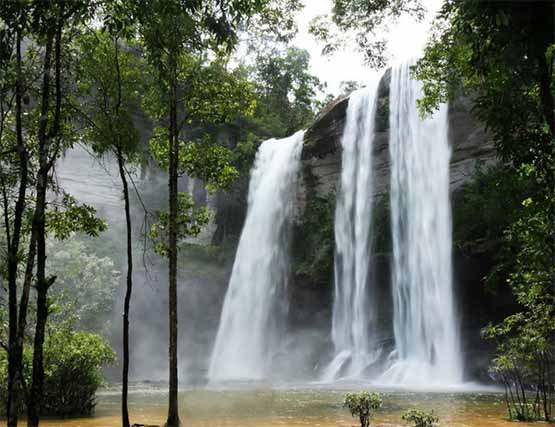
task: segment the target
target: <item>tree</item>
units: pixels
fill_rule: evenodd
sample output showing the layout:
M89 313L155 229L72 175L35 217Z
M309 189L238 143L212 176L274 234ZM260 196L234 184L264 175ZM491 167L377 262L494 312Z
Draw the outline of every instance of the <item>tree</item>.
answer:
M36 5L33 15L33 29L39 42L44 41L44 49L42 79L39 94L40 113L37 132L38 152L38 171L36 177L36 199L33 217L23 293L28 295L36 255L36 271L37 313L35 329L33 360L33 372L27 408L29 425L33 427L38 426L44 379L43 348L48 310L47 293L55 280L55 276L46 277L46 197L49 175L56 160L66 146L72 143L72 130L68 123L67 108L64 108L64 97L68 97L68 84L62 80L64 65L64 48L67 44L67 33L72 30L85 19L89 18L92 11L88 1L74 1L69 4L62 0ZM20 330L24 329L25 322L21 322L18 326ZM54 75L53 86L51 80L52 71Z
M417 19L422 19L425 11L420 0L384 0L380 1L362 0L334 0L331 16L320 16L314 19L309 30L316 38L325 43L323 54L332 54L350 40L350 36L354 34L354 40L359 50L364 54L365 62L373 68L380 68L386 65L387 40L378 38L379 34L387 33L387 25L403 15L413 16Z
M344 406L348 408L353 417L358 417L360 422L361 427L369 427L371 417L376 410L379 409L382 404L382 397L377 393L361 392L359 393L346 393L344 401Z
M259 132L266 137L284 137L293 133L297 130L308 126L313 119L319 106L316 96L324 88L319 79L308 72L310 57L309 53L305 50L294 47L288 47L285 51L275 48L258 55L250 73L250 80L254 82L257 98L257 102L253 120L260 128Z
M13 409L24 380L21 375L24 340L27 326L27 314L31 288L35 288L37 310L33 348L33 366L31 384L25 386L29 425L37 426L44 379L43 348L48 309L47 294L56 277L46 275L47 190L54 187L51 178L51 171L56 160L66 147L73 143L74 134L69 122L64 100L69 94L68 81L64 80L70 62L68 53L65 49L68 35L85 19L90 17L89 3L76 1L69 3L57 1L35 3L25 2L2 2L3 37L15 39L15 50L11 57L15 57L15 85L11 92L15 94L15 136L11 138L12 130L2 134L2 146L10 145L18 156L7 156L6 160L18 173L18 177L10 182L3 181L3 205L6 239L9 243L7 261L9 297L8 393L7 400L8 423L11 427L17 425L17 415ZM22 287L18 289L18 267L23 261L25 265ZM15 200L9 197L14 186L19 187ZM28 245L27 253L22 250L21 245L25 238ZM22 113L24 103L29 104L27 115ZM25 37L27 45L24 56L22 44ZM11 63L8 56L1 66ZM29 231L27 226L29 218L31 226Z
M257 12L261 12L269 2L246 0L232 3L203 1L189 2L178 0L149 0L138 3L135 12L138 16L140 36L145 49L145 53L154 73L159 91L165 104L154 116L163 123L165 129L164 134L168 142L158 146L167 151L167 162L169 174L169 210L167 218L167 254L169 261L169 327L170 331L169 348L169 405L166 426L171 427L180 425L178 410L177 339L177 254L179 199L177 184L180 167L180 132L185 124L192 125L194 120L202 123L207 118L227 115L229 111L220 111L212 107L214 99L209 97L200 97L186 85L180 86L180 81L193 81L206 91L214 81L205 81L190 79L189 71L196 68L190 66L195 60L195 55L206 49L211 49L218 56L225 52L231 51L237 40L237 29L240 23ZM225 96L219 99L225 103L228 99Z
M197 235L208 220L207 210L196 208L189 195L177 192L177 179L185 174L191 177L202 179L210 189L229 187L238 174L231 163L232 157L228 149L219 145L212 135L197 128L214 123L227 123L235 117L252 109L252 92L247 82L235 79L216 63L203 65L204 61L188 56L184 56L180 65L182 71L176 84L190 89L180 103L183 111L179 116L180 126L174 131L159 127L155 129L155 135L151 142L151 150L161 167L169 170L170 181L170 209L168 213L159 212L159 222L152 227L151 236L158 241L156 247L158 252L168 257L170 261L170 319L173 326L170 330L170 376L174 374L174 380L170 382L170 414L168 418L168 425L177 425L171 410L177 407L177 339L176 335L177 309L176 293L177 271L177 242L185 237ZM186 130L187 140L182 139L178 136L182 130ZM173 150L167 142L175 138ZM157 99L163 102L163 98L159 92ZM175 113L174 122L179 122ZM176 397L172 401L172 394Z
M127 169L130 163L139 160L139 135L132 120L139 110L140 104L138 93L141 66L138 53L132 52L132 46L123 43L131 40L132 24L126 17L125 10L118 2L109 3L102 30L85 36L80 41L82 86L84 90L84 108L79 110L84 116L87 127L87 137L91 141L93 150L100 155L113 154L117 160L119 174L122 186L126 224L127 260L126 287L123 314L123 356L122 379L122 423L124 427L129 427L128 398L129 352L129 315L133 284L132 223Z
M15 409L19 395L20 376L23 345L18 336L17 272L20 261L20 249L27 192L29 168L28 151L23 134L23 99L25 83L22 62L22 41L25 35L28 15L28 5L17 2L1 2L1 21L4 25L1 32L2 52L0 64L2 73L1 78L1 95L0 140L3 153L17 153L16 157L2 155L3 159L10 159L2 162L2 171L9 170L15 171L13 175L2 173L2 179L4 222L4 230L7 246L7 272L9 307L9 339L7 347L8 355L8 378L6 408L7 422L9 427L17 426L17 413ZM12 219L10 217L9 188L18 187ZM15 139L9 135L11 128L9 119L15 114ZM8 162L14 168L6 168ZM18 177L14 179L9 178L14 175Z

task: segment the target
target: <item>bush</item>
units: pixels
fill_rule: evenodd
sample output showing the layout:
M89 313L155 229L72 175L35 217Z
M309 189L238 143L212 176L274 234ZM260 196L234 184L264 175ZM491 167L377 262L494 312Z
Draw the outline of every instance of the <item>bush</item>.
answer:
M101 367L115 359L115 353L100 335L84 332L75 332L63 327L49 332L46 338L44 348L44 363L45 373L44 394L40 415L63 416L90 415L94 411L96 390L103 384L103 379L100 371ZM7 355L4 351L0 356L1 398L4 402L7 389ZM24 375L27 385L31 382L32 348L27 345L24 355Z
M411 409L402 414L402 419L408 422L412 422L415 427L435 427L439 419L434 415L433 411L429 413L421 410L415 409Z
M349 409L353 417L359 417L361 427L368 427L370 424L370 419L372 415L382 404L382 400L379 393L359 392L361 393L348 393L345 395L344 406Z

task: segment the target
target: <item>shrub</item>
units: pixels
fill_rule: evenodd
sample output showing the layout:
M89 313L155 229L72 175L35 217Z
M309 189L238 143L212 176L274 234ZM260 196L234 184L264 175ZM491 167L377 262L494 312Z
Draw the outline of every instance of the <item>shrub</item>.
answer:
M45 379L43 400L41 410L41 415L62 416L91 415L96 404L95 397L96 390L104 383L100 370L102 366L114 360L115 356L114 352L101 336L86 332L75 332L63 327L49 332L46 338L44 348L44 357ZM0 372L1 378L0 397L4 400L7 388L7 356L4 351L0 356ZM24 355L24 375L26 382L30 385L32 358L32 348L27 346Z
M378 393L361 392L359 393L346 393L343 405L349 409L353 417L359 417L361 427L368 427L370 424L370 419L373 413L381 406L382 402L380 394Z
M403 420L413 423L414 427L432 427L436 426L439 419L435 416L433 412L426 412L421 410L415 409L410 409L403 414L402 417Z

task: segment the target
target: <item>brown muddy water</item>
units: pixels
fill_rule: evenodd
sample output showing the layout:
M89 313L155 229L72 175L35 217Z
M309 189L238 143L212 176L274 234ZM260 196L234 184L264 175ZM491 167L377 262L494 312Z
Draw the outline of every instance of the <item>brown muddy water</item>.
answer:
M180 394L180 413L184 427L295 427L305 426L326 427L330 426L347 427L356 426L357 422L342 405L344 395L347 391L365 389L376 391L376 387L345 386L330 388L316 385L297 388L278 388L202 389L186 390ZM506 412L502 392L482 388L474 391L465 390L434 392L413 392L378 389L382 394L384 404L372 421L373 426L389 427L406 425L401 419L402 412L411 408L433 410L440 418L439 426L460 427L533 427L548 426L543 423L515 423L506 419ZM132 423L163 425L167 408L167 395L162 386L135 386L130 395L130 411ZM51 419L42 421L41 426L80 427L121 427L119 389L110 388L99 392L97 408L93 417L68 419Z

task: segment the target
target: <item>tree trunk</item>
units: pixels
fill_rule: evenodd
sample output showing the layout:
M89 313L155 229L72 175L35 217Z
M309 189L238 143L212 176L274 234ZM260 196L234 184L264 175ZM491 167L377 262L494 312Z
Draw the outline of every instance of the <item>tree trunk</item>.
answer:
M41 161L41 165L39 169L37 180L37 192L36 205L32 227L32 234L36 235L37 267L36 276L37 306L35 332L33 347L33 360L32 383L27 404L28 422L28 427L38 427L43 390L44 374L43 351L46 325L48 314L48 305L47 296L48 290L54 281L56 277L46 278L46 237L45 220L47 184L49 168L44 156L40 153Z
M27 322L27 311L30 291L33 279L33 273L38 239L41 228L39 223L44 221L44 212L46 196L46 189L48 172L45 168L46 163L47 141L47 130L50 94L51 55L53 42L53 37L50 33L47 37L43 65L43 78L41 88L41 114L38 133L39 149L39 170L37 174L36 195L36 204L32 222L31 235L27 257L27 262L22 291L20 296L18 326L17 327L17 349L19 353L17 356L20 361L18 374L21 378L21 372L22 366L21 362L25 335ZM35 414L38 424L38 406L40 402L31 394L26 396L27 404L28 420ZM39 285L38 280L38 270L37 273L37 289ZM37 324L38 322L38 306L37 308Z
M130 427L128 408L128 386L129 364L129 314L133 283L132 282L133 261L132 256L132 233L129 194L127 181L125 172L123 154L119 147L117 151L119 171L122 184L125 208L127 240L127 267L126 290L124 303L123 322L123 358L122 381L122 423L123 427Z
M48 289L53 282L54 277L49 280L43 279L37 279L37 313L36 328L34 340L33 367L32 382L29 401L27 406L28 420L28 427L39 427L40 413L43 394L44 376L44 363L43 352L46 326L48 314L48 306L47 297ZM42 251L40 241L43 239L39 238L37 256L37 271L43 268L43 262L39 262Z
M169 271L169 400L168 417L166 423L166 427L180 427L180 422L178 411L178 387L177 332L178 325L177 310L177 214L178 192L178 143L177 120L176 65L175 60L170 60L170 89L169 110L170 114L169 143L169 220L168 243Z
M55 33L55 105L51 129L47 131L50 92L49 85L50 63L45 61L45 73L43 79L43 100L41 121L39 129L39 170L37 176L37 197L31 234L36 233L37 261L36 281L37 299L37 307L34 344L32 382L27 405L28 427L38 427L44 386L44 363L43 354L46 326L48 315L48 306L47 293L57 277L46 278L46 224L45 220L46 204L46 195L48 183L48 176L57 156L60 142L58 139L56 148L51 151L51 144L53 140L59 138L62 96L61 79L61 53L64 2L60 2L60 13L56 22ZM51 35L48 42L51 46Z
M23 216L25 208L25 203L28 175L28 164L27 151L24 143L22 129L22 89L21 50L21 33L19 29L16 36L16 74L16 127L17 149L19 160L19 183L18 196L15 207L13 232L8 249L8 282L9 304L9 332L8 383L6 409L7 427L16 427L18 422L17 410L19 373L22 360L22 348L18 347L17 332L18 327L17 292L17 271L19 262L18 257Z

